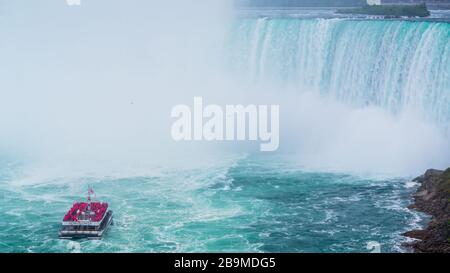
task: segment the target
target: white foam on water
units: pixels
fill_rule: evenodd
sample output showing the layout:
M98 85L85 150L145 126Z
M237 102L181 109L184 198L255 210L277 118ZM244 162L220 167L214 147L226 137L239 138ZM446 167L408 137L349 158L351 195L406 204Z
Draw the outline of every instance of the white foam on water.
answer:
M67 249L72 253L81 253L81 247L80 243L73 241L67 241Z
M408 189L413 188L417 188L420 184L420 183L412 181L407 181L409 182L406 182L404 187Z

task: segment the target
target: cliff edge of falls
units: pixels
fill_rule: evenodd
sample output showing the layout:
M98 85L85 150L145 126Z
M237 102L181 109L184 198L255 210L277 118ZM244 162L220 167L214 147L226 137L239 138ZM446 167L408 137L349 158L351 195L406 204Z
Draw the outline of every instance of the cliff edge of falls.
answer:
M417 240L407 245L413 248L414 252L429 252L450 253L450 167L444 171L429 169L422 175L412 180L421 184L414 196L414 202L409 208L417 210L428 214L432 216L431 220L424 230L415 230L404 233L404 235Z

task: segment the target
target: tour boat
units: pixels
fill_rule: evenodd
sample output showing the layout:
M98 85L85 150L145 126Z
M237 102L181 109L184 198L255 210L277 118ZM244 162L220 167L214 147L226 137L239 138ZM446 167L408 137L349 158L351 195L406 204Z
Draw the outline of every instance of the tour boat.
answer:
M91 196L94 192L90 186L88 192L87 202L75 202L63 219L61 228L59 232L59 237L63 239L72 239L81 238L98 239L102 238L109 226L113 224L113 211L108 208L108 203L104 202L97 202L91 201Z

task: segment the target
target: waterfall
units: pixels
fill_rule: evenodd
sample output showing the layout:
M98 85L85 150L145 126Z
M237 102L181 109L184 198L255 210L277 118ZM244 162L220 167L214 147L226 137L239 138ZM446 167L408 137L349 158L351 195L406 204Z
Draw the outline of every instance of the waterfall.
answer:
M450 125L450 24L443 22L431 22L375 20L322 19L264 18L243 18L236 21L230 37L231 48L227 60L229 67L241 77L253 82L261 83L270 82L300 92L315 92L358 107L379 106L396 114L407 111L413 112L428 121L435 123L444 128Z

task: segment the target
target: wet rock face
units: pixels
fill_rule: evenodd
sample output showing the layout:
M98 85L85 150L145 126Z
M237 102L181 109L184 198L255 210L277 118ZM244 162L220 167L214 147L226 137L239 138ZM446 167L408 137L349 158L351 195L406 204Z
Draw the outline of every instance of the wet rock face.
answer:
M426 171L424 175L417 177L414 181L422 184L414 195L414 203L410 208L432 215L432 218L425 230L415 230L404 233L405 236L418 240L408 245L413 248L415 252L441 252L450 253L450 178L450 167L445 171L431 169Z

